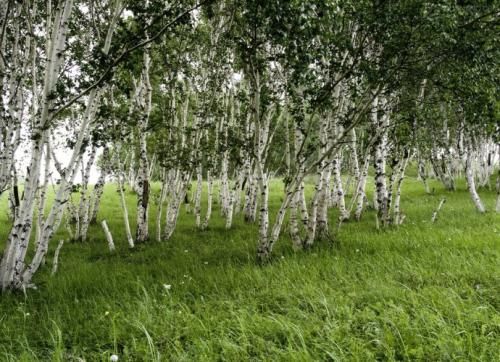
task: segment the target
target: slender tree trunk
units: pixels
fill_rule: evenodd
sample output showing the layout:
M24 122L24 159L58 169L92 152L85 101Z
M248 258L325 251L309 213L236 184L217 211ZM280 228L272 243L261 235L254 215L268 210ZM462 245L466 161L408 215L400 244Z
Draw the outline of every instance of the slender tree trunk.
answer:
M191 181L191 173L186 172L180 175L178 182L173 193L172 198L167 211L166 216L166 224L164 232L164 239L168 241L173 234L175 229L178 218L179 213L181 204L186 194L188 185Z
M329 191L328 186L330 183L330 181L332 166L330 163L323 172L323 183L321 191L321 196L320 194L318 204L317 227L317 233L320 238L325 236L327 237L329 236L328 213L328 195Z
M202 225L203 230L207 228L211 217L212 211L213 188L213 179L212 179L210 170L207 170L207 209L204 221Z
M161 242L161 234L162 236L161 224L163 212L163 206L165 202L168 191L168 183L165 176L166 172L164 172L164 177L163 177L161 189L158 201L158 206L156 218L156 238L157 242Z
M428 175L426 170L425 161L419 155L418 166L418 173L419 177L422 181L424 185L424 187L426 194L430 194L430 190L428 182Z
M442 198L439 203L437 208L434 212L432 216L431 220L432 224L433 222L434 224L437 219L438 215L443 206L446 201L446 199L444 198Z
M234 182L234 185L230 193L226 218L226 226L225 224L226 229L230 229L231 228L235 211L236 200L240 197L239 193L240 187L240 179L241 178L237 177ZM238 172L235 173L238 175Z
M471 147L469 147L466 158L466 179L469 192L471 196L473 202L476 208L480 213L484 213L486 210L477 192L475 182L475 178L473 173L472 164L472 151Z
M80 234L81 241L86 241L88 229L90 221L89 215L90 211L91 201L88 194L88 184L90 176L91 168L94 163L95 158L96 154L96 147L93 145L90 152L89 159L85 168L82 175L82 180L80 204L79 215L81 220L80 229L81 227Z
M101 198L103 193L106 180L106 176L108 175L109 171L109 148L105 145L102 156L102 160L103 164L102 165L100 174L98 179L94 187L91 204L92 206L90 212L89 211L90 217L90 223L96 223L98 213L100 208L100 204Z
M386 157L387 137L388 115L383 115L380 120L377 114L379 103L385 106L385 101L380 103L376 97L373 103L371 115L372 121L376 128L383 128L375 147L375 155L374 159L375 163L375 194L374 201L376 201L376 207L378 220L382 222L387 218L388 210L387 208L388 204L388 195L386 183Z
M118 188L120 195L120 201L124 220L124 224L128 243L130 248L134 248L135 244L132 235L129 220L128 208L126 202L124 191L124 187L123 176L120 171L117 177L118 184Z
M229 185L228 168L229 166L228 151L224 151L223 153L221 165L221 180L219 193L220 197L220 211L222 216L227 216L229 205Z
M20 204L19 188L18 183L17 171L14 165L12 165L12 178L11 183L12 181L11 191L9 197L9 199L11 215L12 220L15 220L18 216L18 212Z
M52 277L53 276L55 275L58 269L59 256L60 252L61 249L64 244L64 240L61 240L58 245L55 251L53 261L53 265L51 273Z
M194 213L195 211L196 224L197 228L201 228L201 200L203 184L202 166L200 163L197 167L197 180L195 194L195 201L194 199L195 208Z
M405 176L405 171L410 159L409 157L405 157L401 162L401 164L397 179L395 189L396 187L396 193L393 205L394 223L396 225L402 224L404 217L401 212L400 202L401 198L402 186Z
M357 190L356 194L357 196L354 200L356 201L355 218L357 221L361 220L363 210L366 197L366 184L368 177L368 171L369 167L370 157L369 152L365 157L362 168L359 181L358 182Z
M260 192L260 197L259 204L260 202L259 223L259 243L258 256L265 253L267 258L269 252L268 247L269 242L268 238L269 220L268 200L269 192L268 188L269 184L267 177L268 176L261 171L263 170L259 170L258 180L259 184Z
M290 217L289 221L290 229L290 235L295 249L301 249L303 246L302 240L300 236L299 224L298 221L298 209L299 195L299 191L295 191L290 204Z
M333 174L336 192L337 206L339 210L339 221L342 222L349 219L349 214L346 208L345 199L342 182L341 174L341 170L340 159L338 155L333 158Z
M141 243L146 242L149 238L149 225L148 221L149 212L148 212L150 188L149 175L149 163L147 151L147 131L152 104L152 88L149 77L151 60L149 54L150 50L150 46L146 46L144 50L143 63L143 67L141 77L141 83L138 98L138 108L141 112L139 120L139 164L137 182L138 193L137 202L137 219L136 242Z
M320 170L318 173L318 179L315 186L315 193L312 200L311 199L311 204L308 222L307 227L307 235L304 246L309 247L313 244L316 238L317 223L318 203L319 198L322 194L323 184L324 183L323 172ZM322 164L318 167L321 169L324 165Z
M106 220L102 220L101 224L105 234L110 252L116 251L115 250L115 246L114 244L112 235L110 231L106 222Z

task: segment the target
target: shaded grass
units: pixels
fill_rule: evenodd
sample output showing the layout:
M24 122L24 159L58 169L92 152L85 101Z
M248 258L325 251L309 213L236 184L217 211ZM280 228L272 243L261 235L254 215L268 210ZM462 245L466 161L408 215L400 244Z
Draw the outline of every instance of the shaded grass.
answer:
M458 191L451 194L434 182L435 194L427 196L418 180L410 177L405 184L401 205L407 217L404 225L380 231L375 230L374 213L368 210L361 222L347 222L334 236L335 242L320 241L308 252L294 252L286 230L275 249L273 260L262 268L255 264L257 226L245 224L237 215L233 230L226 232L216 204L209 230L199 231L194 226L194 217L183 210L172 240L161 243L152 242L132 250L127 248L116 186L106 186L100 217L106 219L116 240L117 253L109 254L101 227L91 227L88 242L66 244L61 252L58 275L50 277L50 262L56 242L52 243L48 264L35 280L40 289L26 295L3 295L0 299L0 360L108 360L113 352L123 360L138 361L170 360L181 361L225 360L230 361L255 360L290 361L319 360L435 360L492 361L500 359L499 273L500 215L476 213L462 182ZM271 186L270 207L276 211L280 202L282 186L277 180ZM443 195L448 199L436 224L430 224L431 215ZM481 195L490 207L494 204L494 193L482 190ZM135 220L135 196L128 194L131 220ZM5 211L0 211L1 225L8 225ZM333 229L337 214L334 209L329 216ZM8 230L0 225L0 238L4 240ZM55 239L67 237L62 229ZM151 210L151 223L155 220L155 210Z

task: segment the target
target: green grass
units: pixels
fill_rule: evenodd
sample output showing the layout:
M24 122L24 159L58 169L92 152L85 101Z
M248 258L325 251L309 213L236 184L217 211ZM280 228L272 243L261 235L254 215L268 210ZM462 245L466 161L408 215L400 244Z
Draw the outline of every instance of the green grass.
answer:
M500 237L500 216L491 212L481 216L475 211L462 181L457 192L447 193L435 182L435 195L426 195L420 182L411 177L405 183L402 206L407 218L403 226L376 231L373 211L367 212L361 222L347 222L335 236L336 242L320 241L310 251L294 252L286 231L276 246L272 262L262 267L255 264L257 226L243 223L241 215L236 217L233 230L226 232L216 204L209 231L198 231L194 225L194 217L183 211L172 240L161 243L152 242L131 251L127 248L116 186L107 186L99 219L106 218L115 238L117 252L110 255L100 226L92 227L88 243L69 243L61 250L59 270L55 277L50 277L51 259L58 239L66 237L63 229L54 239L46 266L36 277L37 289L26 295L0 295L0 361L82 361L108 361L111 354L117 353L122 361L202 361L219 360L230 361L259 360L280 361L337 360L500 361L500 277L499 273ZM282 185L277 181L272 184L271 205L275 211L280 202ZM0 220L0 240L5 240L8 224L3 196ZM436 224L430 224L431 215L443 195L447 201ZM481 195L490 209L494 202L494 192L481 190ZM134 209L135 197L129 193L131 220L135 217ZM151 231L154 236L155 214L151 210ZM337 217L334 209L331 214L332 223ZM173 285L169 291L162 284Z

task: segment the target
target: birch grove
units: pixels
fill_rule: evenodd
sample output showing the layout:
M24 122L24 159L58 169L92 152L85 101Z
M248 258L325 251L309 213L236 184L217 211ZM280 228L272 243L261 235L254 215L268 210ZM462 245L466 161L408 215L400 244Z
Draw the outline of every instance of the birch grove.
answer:
M242 0L168 2L157 0L136 3L122 0L3 1L0 7L0 197L8 198L11 222L0 265L0 283L3 291L30 288L61 224L65 222L73 242L94 242L96 225L104 231L111 251L115 247L108 220L102 220L100 203L108 186L116 190L126 243L130 248L150 242L168 242L175 237L179 217L190 219L197 233L208 232L222 217L224 232L230 233L242 222L255 226L256 258L263 263L272 257L273 248L283 235L289 235L295 249L310 248L322 240L338 241L343 223L356 223L372 214L376 230L396 227L406 222L404 184L415 173L423 183L422 194L431 197L438 184L448 192L461 191L464 179L473 207L480 213L499 210L499 196L493 206L484 201L483 190L499 190L498 64L494 61L497 48L469 39L472 45L460 42L466 30L497 43L489 30L450 11L421 17L413 38L408 40L403 26L386 18L392 10L386 3L374 8L363 2L265 2ZM436 5L426 0L411 10L406 4L394 4L403 23L412 12L431 13ZM444 198L430 219L437 224ZM425 29L440 28L435 37L428 37ZM467 16L477 16L477 9L470 8ZM135 209L129 209L128 198L135 200ZM442 23L463 24L446 28Z

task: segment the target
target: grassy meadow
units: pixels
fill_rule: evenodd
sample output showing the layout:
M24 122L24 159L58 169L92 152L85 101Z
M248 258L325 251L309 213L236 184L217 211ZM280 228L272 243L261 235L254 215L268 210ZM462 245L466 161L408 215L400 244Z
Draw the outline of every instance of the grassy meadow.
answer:
M209 230L196 230L193 216L183 208L174 236L168 242L152 242L128 250L116 185L106 185L99 220L106 219L114 237L117 251L110 254L100 224L92 226L87 243L66 243L61 251L58 274L50 276L53 252L59 240L67 238L64 226L53 239L45 267L34 279L39 289L28 291L27 295L0 294L0 361L108 361L113 353L123 361L368 361L378 360L433 361L500 361L500 215L490 212L482 216L476 212L462 180L456 192L446 192L439 183L433 181L434 194L426 195L421 182L410 176L405 182L401 205L406 218L404 225L376 231L374 212L368 209L361 222L346 222L332 240L319 241L310 251L293 251L286 227L269 264L259 267L255 261L257 225L246 224L237 214L232 231L226 231L216 203ZM0 239L3 244L8 232L7 202L5 194L0 200ZM282 183L273 181L269 205L276 211L282 194ZM432 213L443 196L448 198L436 223L430 223ZM495 201L494 191L479 190L490 211ZM128 198L132 227L135 223L135 196L129 192ZM153 237L156 205L151 205L150 232ZM336 210L331 210L331 226L335 226Z

